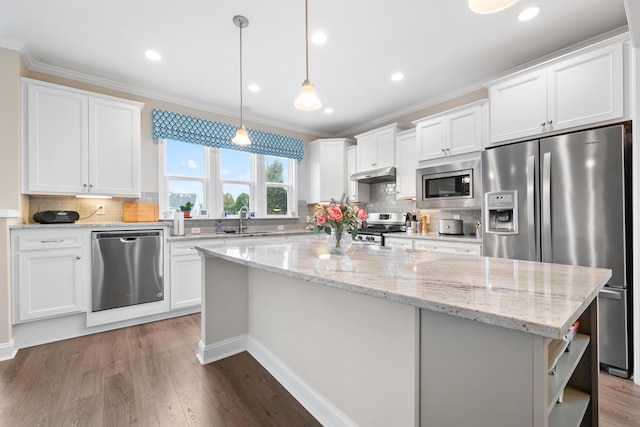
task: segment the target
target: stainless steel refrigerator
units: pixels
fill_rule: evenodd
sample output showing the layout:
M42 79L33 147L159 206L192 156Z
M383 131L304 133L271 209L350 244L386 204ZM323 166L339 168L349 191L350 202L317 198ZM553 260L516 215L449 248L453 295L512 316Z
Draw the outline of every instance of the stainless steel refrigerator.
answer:
M629 377L631 370L631 338L632 246L630 126L623 124L486 149L482 154L483 188L483 255L489 256L587 266L610 268L614 273L599 297L599 348L601 366L616 376Z

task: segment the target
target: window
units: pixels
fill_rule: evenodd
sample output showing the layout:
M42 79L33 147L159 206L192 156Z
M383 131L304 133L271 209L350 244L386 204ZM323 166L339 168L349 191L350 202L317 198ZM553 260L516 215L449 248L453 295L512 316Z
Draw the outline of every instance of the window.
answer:
M289 158L254 154L237 150L212 148L201 145L170 140L160 140L159 170L161 171L159 186L161 212L174 211L189 200L194 204L192 216L204 218L218 218L226 215L235 216L244 205L257 217L295 217L296 196L296 185L297 161Z

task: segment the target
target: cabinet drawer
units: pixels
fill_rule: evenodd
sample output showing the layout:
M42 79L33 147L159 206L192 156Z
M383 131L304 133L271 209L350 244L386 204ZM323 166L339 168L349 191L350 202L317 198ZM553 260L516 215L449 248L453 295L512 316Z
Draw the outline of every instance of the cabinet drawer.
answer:
M31 250L37 250L63 248L81 247L82 245L84 233L79 231L75 232L63 231L44 231L46 232L29 231L28 233L20 234L18 237L18 247L20 251Z
M413 249L413 240L409 239L401 238L385 238L384 242L384 246L391 247L398 247L402 248Z
M465 243L447 242L437 242L426 240L421 241L417 240L414 243L414 249L419 250L428 250L442 253L446 253L468 255L474 255L478 256L481 255L481 245Z

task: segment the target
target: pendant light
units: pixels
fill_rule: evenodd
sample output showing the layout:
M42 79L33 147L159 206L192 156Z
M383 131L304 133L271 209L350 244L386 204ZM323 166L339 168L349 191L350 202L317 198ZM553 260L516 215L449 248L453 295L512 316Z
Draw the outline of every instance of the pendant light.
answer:
M309 111L319 109L322 105L317 96L314 86L309 80L309 70L308 25L308 0L305 0L305 32L306 54L306 78L303 83L298 97L295 101L294 104L296 108Z
M232 142L237 145L244 146L250 145L251 143L248 133L243 123L243 109L242 100L243 90L242 67L242 29L247 27L249 23L248 19L243 16L238 15L233 18L234 24L240 28L240 126L237 130L234 137L232 138Z

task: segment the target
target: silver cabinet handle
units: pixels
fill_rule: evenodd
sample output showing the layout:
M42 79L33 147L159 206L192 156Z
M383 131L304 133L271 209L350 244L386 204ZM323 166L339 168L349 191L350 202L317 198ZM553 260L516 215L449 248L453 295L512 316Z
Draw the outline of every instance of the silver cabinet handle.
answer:
M542 262L552 262L553 258L552 249L551 210L551 152L545 152L543 156L543 169L542 173L543 177L542 184L542 227Z
M57 240L41 240L42 245L43 244L50 243L60 243L64 242L64 239L61 239Z
M83 183L83 187L85 187L85 188L89 186L85 183L84 185Z
M552 125L553 121L554 120L549 120L547 123L550 125Z
M527 173L526 171L527 179L527 213L528 221L527 225L529 233L529 260L535 261L539 261L539 259L536 250L535 218L535 201L534 197L535 169L535 155L530 155L527 160Z
M543 123L542 122L540 126L542 127L545 127L546 125L546 123L544 122Z
M76 259L79 260L83 257L80 256L76 256Z
M468 253L472 251L468 249L466 249L458 248L454 248L455 251L458 252L463 252Z

